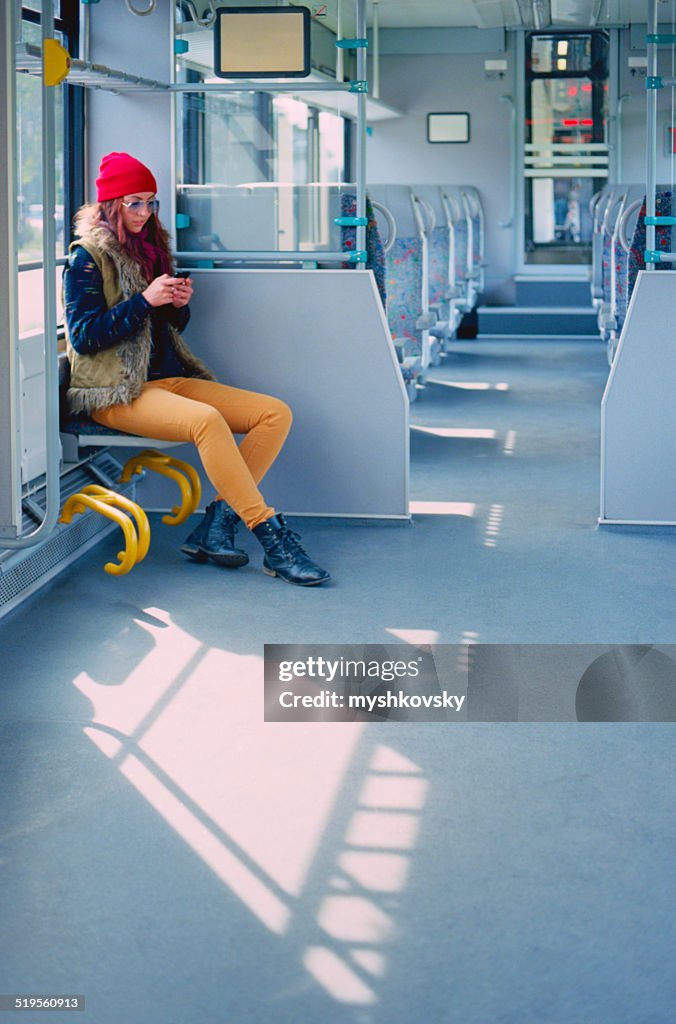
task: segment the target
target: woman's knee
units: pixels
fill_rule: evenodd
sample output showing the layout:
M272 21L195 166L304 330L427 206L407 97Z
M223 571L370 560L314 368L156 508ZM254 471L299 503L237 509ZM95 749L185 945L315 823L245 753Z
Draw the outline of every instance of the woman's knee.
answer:
M192 425L193 440L197 442L202 438L211 434L226 432L231 433L226 421L219 411L212 406L204 405L200 412L199 417Z
M280 399L270 398L265 411L266 418L271 422L273 422L278 429L284 429L287 434L292 424L293 416L292 411L288 405Z

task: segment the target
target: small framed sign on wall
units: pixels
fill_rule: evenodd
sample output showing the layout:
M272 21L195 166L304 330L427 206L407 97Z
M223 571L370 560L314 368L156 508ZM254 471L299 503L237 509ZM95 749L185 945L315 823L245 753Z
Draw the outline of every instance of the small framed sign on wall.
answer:
M427 142L432 143L468 143L470 139L470 116L468 112L435 112L427 114Z

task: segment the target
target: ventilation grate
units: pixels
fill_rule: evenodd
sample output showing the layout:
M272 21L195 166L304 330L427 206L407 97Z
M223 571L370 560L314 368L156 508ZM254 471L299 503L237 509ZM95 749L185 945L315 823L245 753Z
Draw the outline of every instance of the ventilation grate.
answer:
M106 535L118 528L94 512L86 512L74 518L70 524L59 524L52 535L32 548L4 553L4 560L0 562L0 618L4 615ZM102 483L106 480L111 484L118 479L122 467L106 452L64 474L61 480L61 502L93 482ZM125 485L114 484L115 489L133 499L135 495L135 481ZM45 510L45 493L42 489L30 497L33 505ZM23 523L25 533L35 528L35 518L25 512Z

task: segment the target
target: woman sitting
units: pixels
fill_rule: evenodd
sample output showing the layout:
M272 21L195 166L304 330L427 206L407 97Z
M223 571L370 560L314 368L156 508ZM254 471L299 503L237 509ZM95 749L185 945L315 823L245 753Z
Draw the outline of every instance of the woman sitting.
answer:
M196 444L205 471L218 495L181 549L195 560L234 568L248 563L248 554L235 547L235 528L241 519L264 548L263 571L304 587L328 582L330 574L313 562L300 545L298 536L265 500L258 486L281 449L291 426L291 411L280 399L220 384L185 345L180 333L189 322L189 302L193 292L191 279L174 276L168 237L158 218L157 183L150 169L129 154L113 152L103 157L97 181L97 202L81 208L76 218L77 240L72 243L64 279L65 312L71 379L67 397L71 413L84 412L97 422L121 432ZM246 435L238 447L232 434Z

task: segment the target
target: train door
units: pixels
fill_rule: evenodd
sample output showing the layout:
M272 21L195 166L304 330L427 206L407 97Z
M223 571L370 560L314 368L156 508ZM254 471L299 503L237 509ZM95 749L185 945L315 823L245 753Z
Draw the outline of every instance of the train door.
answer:
M524 145L522 170L524 191L523 260L526 267L535 268L589 265L591 258L592 225L588 200L607 182L609 161L608 116L608 34L600 31L566 33L528 33L525 39Z

